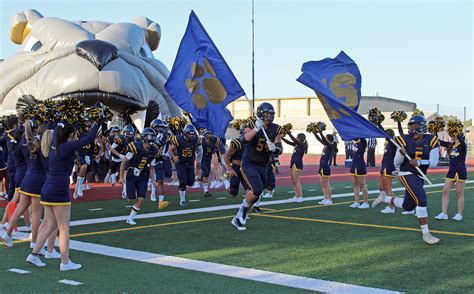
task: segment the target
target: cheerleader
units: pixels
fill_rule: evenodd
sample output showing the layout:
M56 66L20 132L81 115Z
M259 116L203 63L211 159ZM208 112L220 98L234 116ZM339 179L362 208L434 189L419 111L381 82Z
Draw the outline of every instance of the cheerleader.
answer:
M4 200L3 199L6 195L8 178L6 160L7 162L7 154L6 134L5 129L3 125L0 125L0 199ZM4 185L4 181L5 179L5 183Z
M291 141L286 139L282 136L282 140L287 144L294 147L294 149L291 157L290 166L291 177L293 188L295 192L295 196L289 199L295 202L303 202L303 197L302 188L299 177L301 172L303 169L303 158L306 153L307 155L308 145L305 134L299 133L295 139L291 132L287 135L291 138Z
M32 252L27 258L27 262L39 267L47 265L42 262L39 256L40 251L45 241L58 226L59 230L59 244L61 256L60 271L76 270L81 268L80 264L73 263L69 258L69 228L71 208L71 204L69 192L69 174L74 164L75 151L94 141L99 128L99 124L94 124L89 132L83 136L80 140L76 140L76 131L75 127L67 122L59 122L54 132L54 143L49 153L49 174L45 183L41 191L41 202L44 206L45 216L38 235L36 245Z
M29 164L24 178L21 185L20 194L20 201L10 221L8 230L3 234L2 238L8 248L13 246L12 234L14 227L18 222L20 217L23 213L27 212L30 205L32 209L31 217L32 227L30 248L33 249L35 246L43 212L43 208L40 202L40 196L41 190L46 180L47 174L47 168L44 163L47 155L52 137L52 131L46 131L47 127L44 123L38 127L36 120L28 120L25 125L25 136L27 144L27 154L24 155L29 157ZM59 254L54 248L54 244L57 233L57 228L51 234L48 240L48 250L41 249L39 253L47 258L60 258Z
M445 183L442 194L442 212L434 218L442 221L448 219L449 193L454 183L456 183L456 192L458 208L458 212L452 219L456 221L463 221L464 199L464 192L465 182L467 179L467 172L465 160L466 160L467 146L463 135L462 133L457 136L450 134L451 142L439 140L441 146L448 148L449 160L449 169L445 181ZM448 128L448 134L450 133Z
M364 158L364 154L367 147L367 142L364 138L360 138L353 141L353 156L352 163L350 171L352 176L352 180L354 192L354 196L355 202L349 207L353 208L366 209L370 208L368 201L368 193L366 185L367 167ZM359 192L361 189L363 196L363 204L359 205Z
M329 205L333 204L332 199L331 189L329 181L331 173L330 163L334 147L334 136L328 133L325 137L321 130L319 133L319 136L317 132L313 133L317 140L324 146L320 159L319 168L319 172L321 179L321 185L324 196L323 200L318 203L324 205Z
M394 160L397 149L395 145L387 138L384 147L384 152L381 165L379 185L379 195L386 196L395 197L392 189L392 182L394 177L393 173L395 170ZM386 214L390 214L395 213L395 208L390 202L380 213ZM390 138L394 138L395 134L392 129L387 129L386 132Z

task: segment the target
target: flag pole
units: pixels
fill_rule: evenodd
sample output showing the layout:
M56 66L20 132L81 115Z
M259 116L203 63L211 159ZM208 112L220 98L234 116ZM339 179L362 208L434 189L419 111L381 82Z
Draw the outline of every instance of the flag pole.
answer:
M255 66L254 57L255 53L254 46L254 0L252 0L252 106L252 114L255 108Z

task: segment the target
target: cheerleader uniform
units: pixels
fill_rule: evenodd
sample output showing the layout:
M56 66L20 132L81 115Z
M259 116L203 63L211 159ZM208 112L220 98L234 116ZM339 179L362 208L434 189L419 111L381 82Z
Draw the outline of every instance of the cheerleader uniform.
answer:
M41 195L41 191L46 180L46 170L43 164L43 160L41 152L41 148L38 149L34 155L30 155L28 168L24 178L22 182L20 192L26 196L35 197L39 198Z
M7 159L6 134L7 133L3 132L0 135L0 171L5 171L7 168L6 163Z
M365 151L367 147L367 141L363 138L352 141L354 142L353 143L353 157L352 164L350 169L350 173L354 176L366 176L367 174L367 167L364 158Z
M15 191L20 190L21 184L26 173L27 167L27 161L24 156L24 152L23 148L26 147L26 142L23 135L17 142L12 135L8 135L10 136L9 149L10 155L12 155L12 159L15 167L14 181L14 185ZM19 130L16 130L12 132L19 132Z
M459 143L455 145L449 142L439 140L441 146L448 148L449 154L449 169L447 174L446 179L450 180L454 182L456 181L463 182L467 180L467 173L466 162L467 146L465 141L461 135L458 136Z
M62 143L57 150L52 146L49 155L49 174L45 183L41 191L41 204L46 205L70 205L69 184L69 176L74 164L75 156L75 151L90 143L95 139L99 127L96 123L91 130L79 140Z
M394 177L393 173L395 170L394 160L397 149L395 145L391 142L386 140L385 145L384 152L383 156L381 169L380 174L383 176L391 177L393 178Z
M325 146L323 149L320 160L318 173L323 177L329 177L331 174L330 161L332 157L334 145L328 142L324 136L322 136L323 143L322 141L321 143Z

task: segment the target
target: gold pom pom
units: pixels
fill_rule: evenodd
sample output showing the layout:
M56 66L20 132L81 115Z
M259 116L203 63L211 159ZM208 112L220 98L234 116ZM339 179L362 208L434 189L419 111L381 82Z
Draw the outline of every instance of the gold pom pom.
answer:
M368 119L373 123L377 125L381 124L384 120L385 118L383 114L378 109L378 108L374 108L369 110Z
M406 120L407 116L407 114L403 111L393 111L391 115L391 119L393 119L396 123L400 122L400 123Z
M282 130L281 132L282 136L285 136L290 133L293 127L291 123L287 123L289 124L286 124L282 126Z
M462 134L463 132L463 125L460 120L454 119L450 119L448 122L447 127L447 131L448 135L452 137L456 137Z
M416 109L412 114L412 116L419 115L424 116L424 112L422 110L418 109Z

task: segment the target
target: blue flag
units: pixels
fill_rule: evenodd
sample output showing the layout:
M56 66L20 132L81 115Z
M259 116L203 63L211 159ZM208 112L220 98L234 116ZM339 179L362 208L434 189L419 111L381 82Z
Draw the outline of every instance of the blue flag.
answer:
M342 50L334 59L328 58L318 61L312 61L304 63L302 67L302 73L297 80L315 91L329 118L343 140L346 141L362 138L388 137L385 132L357 113L361 95L361 76L358 68L355 62L347 55Z
M194 125L198 128L205 128L211 131L219 137L224 137L228 124L233 118L226 105L236 99L245 95L244 91L219 51L193 11L190 15L187 27L181 42L169 77L165 85L166 90L178 106L192 114Z

